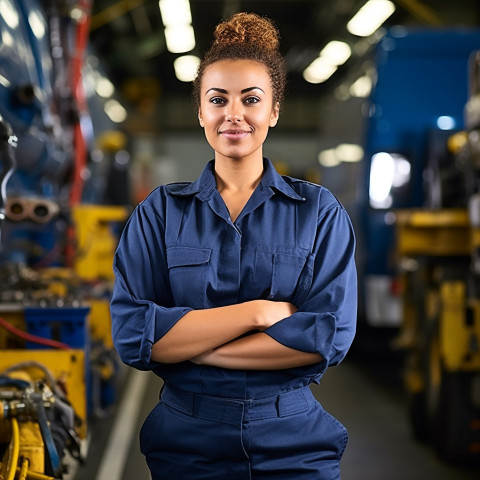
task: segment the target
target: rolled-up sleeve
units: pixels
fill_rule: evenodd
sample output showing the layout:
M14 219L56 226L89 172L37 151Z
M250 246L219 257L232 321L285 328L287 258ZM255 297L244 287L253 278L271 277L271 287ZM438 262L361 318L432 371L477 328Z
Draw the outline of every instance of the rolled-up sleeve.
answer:
M111 302L112 334L115 348L124 363L141 370L150 370L155 366L155 362L151 362L151 349L153 344L169 331L176 322L192 309L187 307L175 307L172 302L163 240L164 222L157 212L148 206L140 204L131 215L124 229L115 254L114 263L115 279Z
M313 273L311 286L304 300L295 314L282 320L264 331L277 341L289 347L306 352L319 353L323 358L320 368L322 370L328 366L338 364L345 356L352 343L355 334L357 315L357 277L354 257L355 253L355 238L351 222L344 208L340 206L330 209L319 218L313 252Z

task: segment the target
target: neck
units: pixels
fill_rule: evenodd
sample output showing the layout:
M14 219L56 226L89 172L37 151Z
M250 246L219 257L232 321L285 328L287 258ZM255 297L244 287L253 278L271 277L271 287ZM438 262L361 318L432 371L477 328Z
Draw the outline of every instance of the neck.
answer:
M259 183L263 174L263 158L259 159L242 160L228 159L221 159L215 158L215 175L217 183L217 187L220 192L225 190L236 191L253 191Z

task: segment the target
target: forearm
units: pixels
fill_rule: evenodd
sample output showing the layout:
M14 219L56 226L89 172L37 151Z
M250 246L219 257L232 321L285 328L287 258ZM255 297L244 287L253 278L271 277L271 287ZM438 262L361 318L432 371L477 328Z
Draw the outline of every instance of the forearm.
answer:
M152 347L152 360L165 363L175 363L183 361L219 346L255 329L255 313L249 303L235 305L202 310L193 310L185 315L160 339Z
M263 300L255 300L238 304L202 310L194 310L187 313L160 339L152 347L152 360L163 363L176 363L187 360L198 355L216 348L252 331L265 329L274 323L294 313L296 309L293 305L286 302L275 302Z
M298 367L312 364L320 362L322 358L319 354L299 351L281 344L272 338L267 334L259 332L233 341L219 347L192 360L196 363L231 369L262 370L274 370Z

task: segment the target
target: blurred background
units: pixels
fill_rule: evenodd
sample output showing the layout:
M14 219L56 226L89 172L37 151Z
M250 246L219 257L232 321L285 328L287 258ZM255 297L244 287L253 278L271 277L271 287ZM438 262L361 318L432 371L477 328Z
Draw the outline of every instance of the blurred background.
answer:
M1 478L144 480L150 478L138 449L138 428L158 397L161 380L120 365L111 341L109 307L113 276L111 263L120 232L133 207L159 184L196 179L213 153L206 141L191 98L191 86L201 55L210 45L215 24L239 10L271 17L281 32L281 50L288 67L288 89L278 125L270 132L263 151L281 173L323 184L341 200L352 218L358 239L357 260L360 293L357 337L345 362L327 373L322 384L312 388L322 404L348 427L351 438L343 460L343 479L479 479L480 471L480 3L474 0L101 0L0 0L0 458Z

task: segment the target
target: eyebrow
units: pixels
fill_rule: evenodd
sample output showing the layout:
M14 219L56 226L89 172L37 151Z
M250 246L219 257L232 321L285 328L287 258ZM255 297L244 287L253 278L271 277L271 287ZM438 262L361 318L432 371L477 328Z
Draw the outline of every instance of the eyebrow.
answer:
M211 91L217 92L225 94L229 93L228 92L228 91L224 89L215 87L211 87L213 88L208 89L205 94L207 94ZM242 90L241 91L242 94L249 92L253 90L259 90L265 93L263 89L259 87L255 86L251 86L253 87L249 87Z

